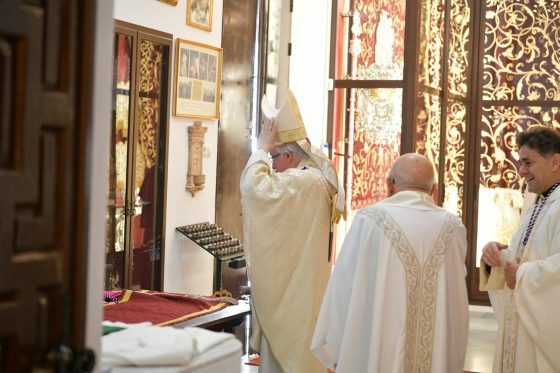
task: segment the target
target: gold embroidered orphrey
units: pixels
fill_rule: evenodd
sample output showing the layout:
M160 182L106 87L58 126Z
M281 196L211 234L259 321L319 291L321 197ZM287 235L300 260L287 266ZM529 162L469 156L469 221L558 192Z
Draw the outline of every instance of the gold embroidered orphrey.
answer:
M193 125L188 127L188 136L189 154L187 178L187 190L191 192L193 198L197 192L203 190L205 185L205 176L202 172L203 166L203 156L204 136L208 129L208 128L202 126L202 121L195 121Z
M405 268L406 274L407 300L407 318L404 372L430 372L431 368L433 348L433 333L434 329L437 287L437 276L444 259L446 250L458 223L451 215L447 216L435 245L425 263L421 265L405 235L395 220L382 208L378 207L372 210L367 209L363 212L372 217L377 224L384 229Z
M506 301L504 313L505 324L503 340L502 357L502 372L505 373L514 372L517 335L518 329L518 318L519 316L516 309L513 291L507 294L508 300Z

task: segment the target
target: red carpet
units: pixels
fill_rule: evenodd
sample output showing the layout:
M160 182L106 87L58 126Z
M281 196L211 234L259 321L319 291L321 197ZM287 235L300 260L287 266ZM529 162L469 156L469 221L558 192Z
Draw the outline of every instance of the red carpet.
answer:
M228 306L228 303L220 302L205 301L182 294L157 292L153 291L136 291L126 290L120 294L118 303L112 302L105 303L104 308L104 320L109 321L117 321L129 323L136 323L148 321L160 326L176 324L190 319L196 317L218 311Z
M252 358L248 360L250 361L245 362L245 364L250 365L259 366L260 364L260 356L256 356Z

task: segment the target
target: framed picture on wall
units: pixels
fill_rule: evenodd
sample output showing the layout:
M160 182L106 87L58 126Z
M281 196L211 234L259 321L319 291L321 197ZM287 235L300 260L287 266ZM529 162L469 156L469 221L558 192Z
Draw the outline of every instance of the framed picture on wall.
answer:
M176 56L174 107L174 115L179 116L212 119L219 119L219 107L221 84L222 49L215 47L199 43L181 39L177 39Z
M187 24L191 26L196 27L208 31L212 31L212 22L213 4L213 0L187 0Z
M166 3L170 5L177 6L178 0L158 0L164 3Z

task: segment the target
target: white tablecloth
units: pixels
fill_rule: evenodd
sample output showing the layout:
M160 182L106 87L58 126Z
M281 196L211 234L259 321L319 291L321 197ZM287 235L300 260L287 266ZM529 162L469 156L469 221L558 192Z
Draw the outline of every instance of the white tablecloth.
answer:
M242 353L242 344L232 334L214 332L199 328L191 328L177 329L170 327L162 327L144 326L127 329L107 335L102 338L102 353L101 364L103 372L122 373L152 372L157 373L221 373L240 372L240 364Z

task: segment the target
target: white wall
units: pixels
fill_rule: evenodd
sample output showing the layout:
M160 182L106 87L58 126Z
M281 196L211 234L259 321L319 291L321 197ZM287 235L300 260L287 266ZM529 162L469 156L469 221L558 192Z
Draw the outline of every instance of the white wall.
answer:
M200 192L193 198L186 188L188 148L187 126L192 125L195 119L191 118L178 117L171 115L169 125L166 220L165 245L164 290L172 292L184 292L198 294L210 294L212 290L213 260L211 255L195 245L175 231L175 227L200 222L215 222L215 201L216 179L218 120L202 120L204 126L209 128L204 139L211 155L204 158L203 170L206 175L206 185L204 190ZM114 18L164 32L173 34L174 38L172 60L172 83L175 75L175 39L180 38L215 46L221 47L222 12L223 0L213 0L212 32L209 32L186 25L186 0L180 0L176 7L154 0L115 0ZM173 109L171 101L171 114Z
M290 60L290 74L289 85L297 98L306 127L308 135L313 145L318 146L325 142L326 136L328 100L328 86L330 31L331 0L299 0L294 2L291 33L292 47L292 54Z

